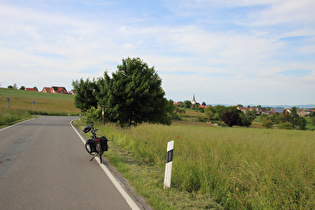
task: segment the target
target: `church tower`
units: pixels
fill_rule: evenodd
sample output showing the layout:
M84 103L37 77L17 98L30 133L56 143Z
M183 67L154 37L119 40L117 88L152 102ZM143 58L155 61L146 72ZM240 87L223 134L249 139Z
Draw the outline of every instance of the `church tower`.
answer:
M193 98L191 102L193 106L196 104L195 95L193 95Z

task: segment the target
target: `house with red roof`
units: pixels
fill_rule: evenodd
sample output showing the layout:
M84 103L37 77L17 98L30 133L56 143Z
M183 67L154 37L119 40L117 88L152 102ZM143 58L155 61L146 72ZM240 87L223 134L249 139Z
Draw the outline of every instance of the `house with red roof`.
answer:
M68 93L65 87L62 87L52 86L52 93L55 93L68 94Z
M257 109L259 108L253 107L248 107L250 106L246 107L239 106L236 108L244 113L246 113L247 109L249 111L253 111L254 110L259 111Z
M42 91L40 92L47 93L51 93L52 92L52 88L50 87L44 87Z
M183 104L183 102L178 102L174 103L176 102L172 103L176 106L181 107Z
M34 88L26 88L24 89L30 91L34 91L38 92L38 90L35 86Z
M64 94L68 94L68 93L65 87L51 86L53 87L44 87L42 91L40 92L49 93L55 93Z

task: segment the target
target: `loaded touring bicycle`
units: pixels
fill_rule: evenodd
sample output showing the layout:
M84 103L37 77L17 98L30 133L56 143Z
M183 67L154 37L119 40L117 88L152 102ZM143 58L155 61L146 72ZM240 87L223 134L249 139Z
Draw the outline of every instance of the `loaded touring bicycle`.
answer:
M102 156L104 152L104 151L108 151L108 141L106 137L105 136L99 137L96 136L96 131L97 133L98 129L95 129L93 125L95 124L93 123L92 122L91 126L85 126L83 130L84 134L85 133L91 132L92 134L91 138L86 141L85 146L86 150L89 154L93 155L92 159L89 161L91 161L97 156L99 156L101 164L102 162Z

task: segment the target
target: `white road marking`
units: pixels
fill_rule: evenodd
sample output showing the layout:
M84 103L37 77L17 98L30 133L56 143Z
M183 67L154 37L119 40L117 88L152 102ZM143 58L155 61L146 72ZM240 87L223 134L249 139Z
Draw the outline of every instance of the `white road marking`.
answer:
M31 118L33 119L26 120L16 124L14 124L10 126L5 127L1 129L0 128L0 132L7 129L15 126L23 123L29 121L36 119L38 118Z
M124 198L130 207L134 210L140 210L140 208L138 206L129 195L117 180L110 171L105 165L100 163L100 159L97 157L95 158L102 169L106 174L114 185ZM86 141L85 140L82 136L72 124L73 120L70 122L70 124L80 138L83 143L85 144Z

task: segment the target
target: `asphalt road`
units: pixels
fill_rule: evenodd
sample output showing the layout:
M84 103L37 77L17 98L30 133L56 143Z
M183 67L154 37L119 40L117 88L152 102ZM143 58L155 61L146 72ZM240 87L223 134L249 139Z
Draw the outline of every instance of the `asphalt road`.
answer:
M86 152L81 140L69 123L74 117L42 117L30 120L9 128L0 130L0 209L100 209L132 209L125 199L113 184L96 161L90 161L91 156Z

